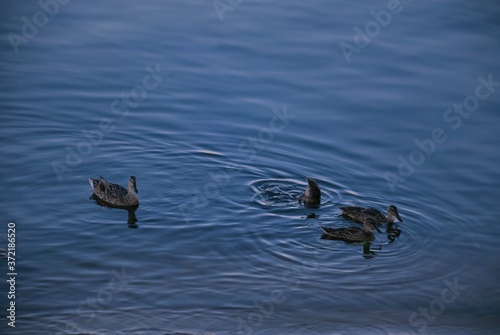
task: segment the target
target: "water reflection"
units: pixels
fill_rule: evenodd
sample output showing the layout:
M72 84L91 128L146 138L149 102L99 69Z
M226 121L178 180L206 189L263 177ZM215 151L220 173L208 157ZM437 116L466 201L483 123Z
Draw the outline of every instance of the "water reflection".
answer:
M391 243L395 241L395 239L399 237L401 233L401 231L400 229L393 226L393 223L391 223L387 225L386 229L387 237L389 241L389 243Z
M377 247L372 247L373 243L371 241L361 242L363 243L357 242L349 242L343 241L333 238L327 234L323 234L320 239L327 240L341 241L342 242L351 245L362 245L363 255L364 258L374 258L377 254L374 250L380 251L382 250L382 246L381 245L377 245Z
M92 194L89 199L93 201L98 205L104 207L119 209L125 210L128 212L128 216L127 221L128 228L135 229L139 227L136 223L138 222L138 220L134 212L138 209L139 205L131 207L125 207L113 205L107 203L98 198L95 193L92 193Z
M377 254L372 250L375 250L371 248L372 244L370 241L363 243L363 257L367 259L372 258L374 258ZM381 251L381 246L379 246L375 249L378 251Z

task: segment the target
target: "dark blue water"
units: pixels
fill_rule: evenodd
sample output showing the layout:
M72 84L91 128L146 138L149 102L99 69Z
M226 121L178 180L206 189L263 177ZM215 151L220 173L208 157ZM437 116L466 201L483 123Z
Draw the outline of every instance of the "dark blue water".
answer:
M500 90L500 5L495 1L378 1L355 3L348 1L249 1L215 2L218 12L211 1L146 1L71 1L45 6L46 14L37 2L5 1L1 10L0 78L2 204L0 247L7 250L7 224L16 224L16 328L7 325L7 258L1 260L1 334L494 334L500 326L499 206L500 192L499 164ZM396 204L404 221L393 226L398 234L378 233L370 246L321 239L320 225L339 227L357 225L338 216L340 204L372 206L382 210ZM87 178L101 176L125 186L130 174L137 177L141 205L135 213L95 205ZM306 187L305 177L315 178L324 192L320 209L303 208L295 199Z

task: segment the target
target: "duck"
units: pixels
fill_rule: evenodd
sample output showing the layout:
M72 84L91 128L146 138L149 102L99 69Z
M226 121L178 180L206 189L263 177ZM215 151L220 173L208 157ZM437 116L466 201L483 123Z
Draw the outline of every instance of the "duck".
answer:
M378 224L383 222L388 223L393 223L395 217L399 222L403 222L403 221L399 214L397 207L391 204L387 209L387 215L374 208L367 208L355 206L343 206L339 208L342 212L341 215L355 221L363 223L367 218L370 218Z
M301 195L298 198L299 203L303 201L304 205L311 207L317 206L320 204L321 200L321 191L318 185L314 179L310 178L306 178L306 180L308 184L306 191Z
M134 176L130 176L128 182L128 190L121 186L107 181L102 177L101 175L99 179L89 178L89 182L97 198L102 201L106 203L114 206L123 207L133 207L139 205L139 199L137 195L138 191L136 177Z
M363 224L363 228L355 227L349 227L335 228L320 226L324 233L324 238L328 239L337 240L341 240L350 243L354 243L371 241L375 239L375 237L372 230L376 230L380 232L376 225L375 221L371 218L367 218Z

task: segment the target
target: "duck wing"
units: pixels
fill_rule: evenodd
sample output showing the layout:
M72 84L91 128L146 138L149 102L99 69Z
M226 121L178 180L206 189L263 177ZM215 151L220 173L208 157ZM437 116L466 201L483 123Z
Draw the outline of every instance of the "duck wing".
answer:
M107 181L101 176L100 179L89 178L89 182L93 190L95 195L102 200L106 202L113 203L119 199L123 198L128 194L128 190L121 186Z
M355 227L348 227L334 228L322 226L320 226L323 231L325 234L333 237L337 237L342 236L348 234L356 233L360 231L360 229Z
M337 228L331 228L329 227L321 226L319 227L323 230L324 234L330 235L328 234L331 234L335 229L339 229Z
M363 213L363 221L369 218L373 219L377 224L386 220L386 217L378 210L374 208L364 208Z
M366 219L371 218L376 222L380 222L385 221L385 216L378 210L374 208L367 208L355 206L344 206L339 207L342 211L342 215L356 221L363 223Z
M354 220L364 222L365 217L366 213L365 212L366 208L355 206L343 206L338 208L342 209L341 210L343 216L350 218Z
M124 197L128 194L128 190L121 186L117 184L105 182L101 182L99 185L100 189L105 193L107 197L111 198L116 199Z

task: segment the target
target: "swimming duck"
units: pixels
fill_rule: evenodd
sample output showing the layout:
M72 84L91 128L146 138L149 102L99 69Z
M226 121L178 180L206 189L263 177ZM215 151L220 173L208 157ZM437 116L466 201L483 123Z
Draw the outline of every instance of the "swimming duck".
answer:
M89 182L95 194L99 199L108 204L121 207L131 207L139 205L139 200L136 194L138 191L135 176L130 176L128 182L128 190L121 186L107 181L101 176L100 179L89 178Z
M370 230L375 230L380 231L376 226L375 220L368 218L364 221L363 228L356 227L352 227L332 228L328 227L320 226L324 233L324 237L328 239L338 240L342 240L349 243L362 242L371 241L375 239L374 233Z
M355 221L364 222L367 218L371 218L373 220L377 223L385 222L389 223L393 223L395 217L398 221L403 222L398 212L397 206L390 205L387 210L387 216L386 216L378 210L374 208L366 208L354 206L349 206L339 207L342 211L342 215Z
M311 178L306 178L308 185L306 190L302 195L298 197L299 202L303 201L306 206L316 206L320 204L321 200L321 192L319 187L317 183Z

